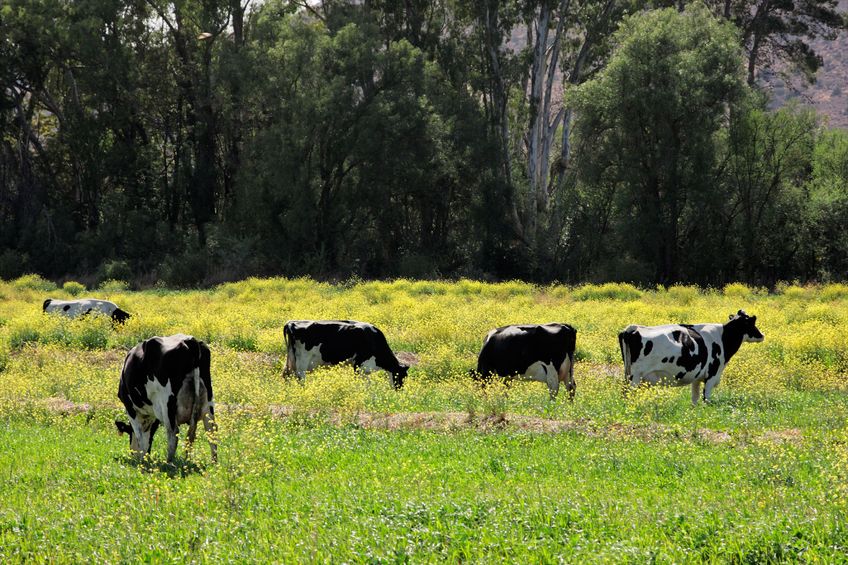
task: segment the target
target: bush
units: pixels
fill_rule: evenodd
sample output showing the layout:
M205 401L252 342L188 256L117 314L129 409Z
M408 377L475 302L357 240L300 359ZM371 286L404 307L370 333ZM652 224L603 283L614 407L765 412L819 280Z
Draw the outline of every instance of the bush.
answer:
M821 299L827 301L848 298L848 285L844 284L829 284L823 288L820 295Z
M679 304L688 305L699 296L699 289L694 286L675 285L667 289L668 294L673 300Z
M77 296L82 293L86 291L86 287L82 284L75 281L68 281L63 284L63 290L68 294L72 296Z
M750 299L757 295L765 293L762 289L752 288L742 283L729 283L723 289L723 294L728 297L743 299Z
M37 328L31 326L25 323L20 323L14 325L11 329L9 335L9 344L12 349L17 350L21 349L25 344L38 342L40 338L40 334Z
M110 279L102 282L99 286L99 290L105 292L124 292L129 289L129 285L126 281L120 280Z
M202 281L206 278L208 270L208 258L206 253L201 251L189 252L167 258L159 267L159 278L172 288L190 288L199 286Z
M133 278L133 274L132 270L127 262L122 260L111 260L103 263L100 268L98 277L100 281L117 280L130 280Z
M0 254L0 278L7 279L13 279L22 275L27 267L28 260L28 256L11 249L7 249Z
M788 298L796 300L802 300L810 297L810 289L799 285L797 282L792 284L783 282L776 284L775 292Z
M97 349L106 349L110 330L110 321L105 316L90 316L79 321L81 326L78 330L78 335L76 340L81 348L90 350Z
M626 283L608 283L600 285L587 284L577 288L573 292L574 299L579 301L594 300L636 300L642 297L642 292L633 285Z
M33 290L47 292L52 291L57 289L56 285L51 281L46 280L39 275L35 274L28 274L20 277L13 282L14 287L19 290Z

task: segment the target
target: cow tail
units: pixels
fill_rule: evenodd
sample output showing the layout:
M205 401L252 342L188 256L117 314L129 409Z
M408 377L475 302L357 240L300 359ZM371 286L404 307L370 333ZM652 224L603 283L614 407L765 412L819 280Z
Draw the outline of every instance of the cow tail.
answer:
M629 348L626 339L627 335L628 335L626 330L619 333L619 343L624 364L625 376L626 379L630 377L631 373L631 362Z
M284 370L284 375L296 373L296 364L294 350L294 339L290 323L286 323L284 326L284 340L286 347L286 362Z

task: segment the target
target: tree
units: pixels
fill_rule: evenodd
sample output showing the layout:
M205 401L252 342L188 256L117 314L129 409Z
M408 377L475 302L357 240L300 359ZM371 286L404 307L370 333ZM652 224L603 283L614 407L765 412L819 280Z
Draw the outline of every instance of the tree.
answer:
M718 21L702 6L693 5L680 14L674 8L633 15L625 19L614 38L616 48L606 68L578 89L575 101L577 117L576 134L581 153L583 182L591 184L593 179L606 178L614 184L623 225L618 228L640 236L626 238L627 249L639 259L654 265L653 279L664 284L680 279L680 255L693 224L684 221L697 212L691 208L693 195L715 193L715 183L711 182L715 156L715 135L726 121L728 109L745 94L741 54L733 27Z
M746 51L748 85L755 85L758 69L772 69L787 76L792 72L799 72L810 81L814 80L817 69L821 66L822 60L813 47L813 41L818 38L833 40L841 30L846 29L845 14L838 11L838 0L709 0L714 13L734 23L741 31L742 44Z
M803 227L806 196L802 189L811 166L817 123L814 111L785 108L772 113L762 109L758 98L752 98L734 109L729 126L724 132L719 161L719 180L725 188L721 211L713 225L717 228L712 238L724 252L725 278L740 272L746 280L771 284L792 274L802 275L798 266L800 237ZM737 253L727 253L732 248Z
M816 142L812 162L812 176L807 187L808 197L804 224L809 232L807 244L810 270L807 275L821 280L842 279L848 271L848 225L845 220L848 216L848 133L844 130L832 130L822 134Z

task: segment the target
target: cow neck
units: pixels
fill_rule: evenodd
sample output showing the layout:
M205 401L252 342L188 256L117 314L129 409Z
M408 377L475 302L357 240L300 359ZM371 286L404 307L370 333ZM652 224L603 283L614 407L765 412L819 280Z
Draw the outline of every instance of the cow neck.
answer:
M741 346L744 335L743 321L740 317L731 320L723 325L722 340L725 360L725 364L729 361L732 356L738 351Z

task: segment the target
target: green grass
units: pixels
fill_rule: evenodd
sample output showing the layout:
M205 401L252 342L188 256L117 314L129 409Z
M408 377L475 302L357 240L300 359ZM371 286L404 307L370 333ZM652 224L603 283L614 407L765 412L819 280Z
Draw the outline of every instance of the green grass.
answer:
M351 561L355 562L462 561L672 562L706 560L758 563L770 560L842 561L848 548L844 500L837 496L839 475L832 445L818 438L800 445L747 443L719 444L682 438L652 441L595 439L578 433L372 431L353 428L291 426L265 419L241 419L223 442L218 466L187 465L169 474L161 463L139 468L124 452L125 442L106 432L100 422L55 422L44 425L14 421L0 425L0 440L7 455L0 459L0 554L5 561L39 559L129 561Z
M682 287L646 291L625 285L540 288L521 283L403 281L330 285L302 279L247 280L206 291L129 291L115 284L104 294L135 315L127 325L113 330L108 320L96 317L73 322L40 314L44 298L67 298L71 293L30 277L0 287L0 562L570 562L848 562L848 336L848 298L842 286L814 287L781 286L779 295L732 284L719 291ZM192 455L180 444L176 466L166 465L164 432L157 435L151 461L137 462L129 454L126 436L117 437L112 420L125 416L115 394L125 350L146 336L190 332L210 343L219 426L220 462L212 466L203 432ZM688 389L642 389L624 397L616 334L629 323L721 321L741 307L756 315L767 341L744 346L731 363L709 405L691 406ZM571 323L578 328L577 399L549 401L544 385L530 382L480 391L467 377L486 331L497 324L555 320ZM344 367L312 372L304 385L281 379L284 356L282 325L287 318L358 318L380 325L394 349L414 353L419 360L401 392L392 391L385 375L361 376Z

